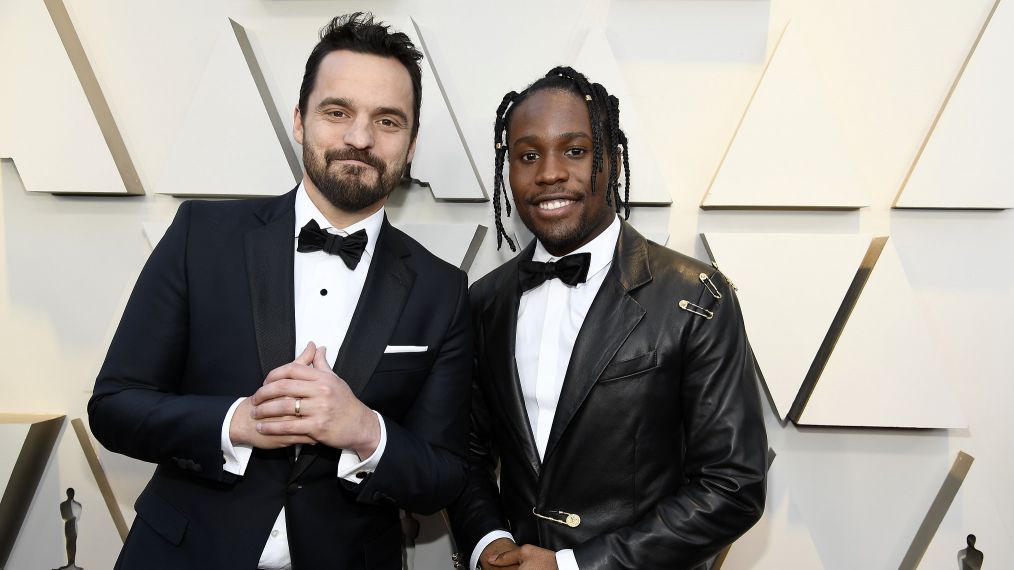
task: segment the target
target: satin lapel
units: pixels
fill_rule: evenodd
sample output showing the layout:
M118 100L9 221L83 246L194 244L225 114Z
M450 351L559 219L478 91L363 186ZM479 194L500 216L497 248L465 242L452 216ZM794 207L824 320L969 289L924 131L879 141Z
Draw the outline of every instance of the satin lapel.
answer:
M488 368L493 376L491 380L494 392L509 419L507 428L514 437L535 474L539 473L541 465L536 444L527 413L515 356L518 313L521 293L518 282L517 260L531 259L534 249L534 242L517 257L504 280L493 301L482 317L485 334L484 345L487 354Z
M644 316L646 310L628 293L651 280L647 256L647 245L644 238L624 221L614 256L613 264L593 302L578 334L565 377L543 461L548 462L569 424L613 356Z
M290 193L268 202L256 214L265 225L245 233L245 251L255 336L263 376L275 368L294 359L295 331L293 280L293 262L295 213L293 208L295 192Z
M403 242L399 231L391 226L385 217L364 286L349 327L333 368L336 374L347 382L355 395L360 396L384 352L400 316L416 276L415 272L406 266L402 258L411 255ZM314 446L303 448L290 475L290 482L299 477L309 466L316 457Z

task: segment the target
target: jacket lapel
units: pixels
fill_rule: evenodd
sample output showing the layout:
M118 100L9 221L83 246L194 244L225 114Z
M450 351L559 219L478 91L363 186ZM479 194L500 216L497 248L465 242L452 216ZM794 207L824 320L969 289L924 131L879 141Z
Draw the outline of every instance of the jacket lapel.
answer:
M406 265L402 258L411 255L398 230L391 226L385 216L365 283L344 341L335 362L334 371L347 382L354 393L359 396L369 381L380 359L395 328L416 277L415 272Z
M520 447L533 472L537 475L541 466L536 445L524 401L515 355L518 312L521 294L518 277L517 261L532 259L535 247L535 239L513 261L493 301L483 315L484 343L488 361L488 368L493 375L492 388L509 419L506 426Z
M343 343L335 360L334 372L346 382L356 396L360 397L380 359L395 328L416 276L415 272L406 265L402 258L410 255L399 231L391 226L385 216L362 291ZM306 471L317 455L315 446L303 447L288 480L293 481Z
M295 221L294 204L295 190L268 202L255 213L264 225L245 233L245 252L252 307L254 329L258 353L263 376L275 368L289 362L294 358L295 342L295 328L293 278L293 245Z
M543 460L548 461L571 421L608 363L645 314L645 309L628 293L651 281L646 240L627 223L623 222L612 265L586 316L576 340L568 366Z

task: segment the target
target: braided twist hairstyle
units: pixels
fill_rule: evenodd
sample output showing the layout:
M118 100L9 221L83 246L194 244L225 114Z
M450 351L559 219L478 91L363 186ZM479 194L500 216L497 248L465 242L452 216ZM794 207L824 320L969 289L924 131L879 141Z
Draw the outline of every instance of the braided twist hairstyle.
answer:
M629 202L630 169L627 137L619 126L619 101L600 84L590 82L584 75L570 67L558 66L520 92L511 91L504 96L497 110L494 128L495 157L493 203L497 233L497 249L505 239L512 251L517 251L516 245L506 231L502 222L500 198L502 194L508 217L511 213L511 205L507 196L503 176L503 169L508 152L509 127L513 110L532 94L541 91L554 90L572 93L586 100L592 131L592 153L591 192L596 192L598 175L603 169L607 148L614 150L607 155L616 157L615 151L619 151L624 175L624 193L621 199L619 187L619 161L614 158L608 161L607 201L614 206L617 213L623 212L625 220L630 216Z

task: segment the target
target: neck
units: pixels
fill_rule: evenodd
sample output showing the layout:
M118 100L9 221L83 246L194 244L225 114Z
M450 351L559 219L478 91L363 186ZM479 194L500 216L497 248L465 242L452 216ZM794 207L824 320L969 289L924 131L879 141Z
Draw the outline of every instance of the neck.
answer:
M312 202L336 229L344 229L367 218L375 213L384 206L386 198L357 211L348 211L340 208L331 203L313 183L308 176L304 175L303 186Z

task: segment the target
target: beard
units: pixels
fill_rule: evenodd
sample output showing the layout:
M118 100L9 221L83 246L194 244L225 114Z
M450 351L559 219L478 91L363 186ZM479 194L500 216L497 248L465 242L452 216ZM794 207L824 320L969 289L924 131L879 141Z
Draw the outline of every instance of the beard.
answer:
M406 158L390 165L369 151L352 148L334 149L323 152L317 147L311 144L304 144L303 153L303 160L307 175L320 192L332 205L341 210L349 212L360 211L384 199L396 188L406 169ZM369 165L375 172L364 166L336 164L342 160L355 160ZM375 177L371 184L370 177Z
M558 222L553 224L536 223L522 215L522 221L532 234L551 252L571 252L585 243L592 232L596 229L597 224L583 211L576 220L569 220L563 223Z

